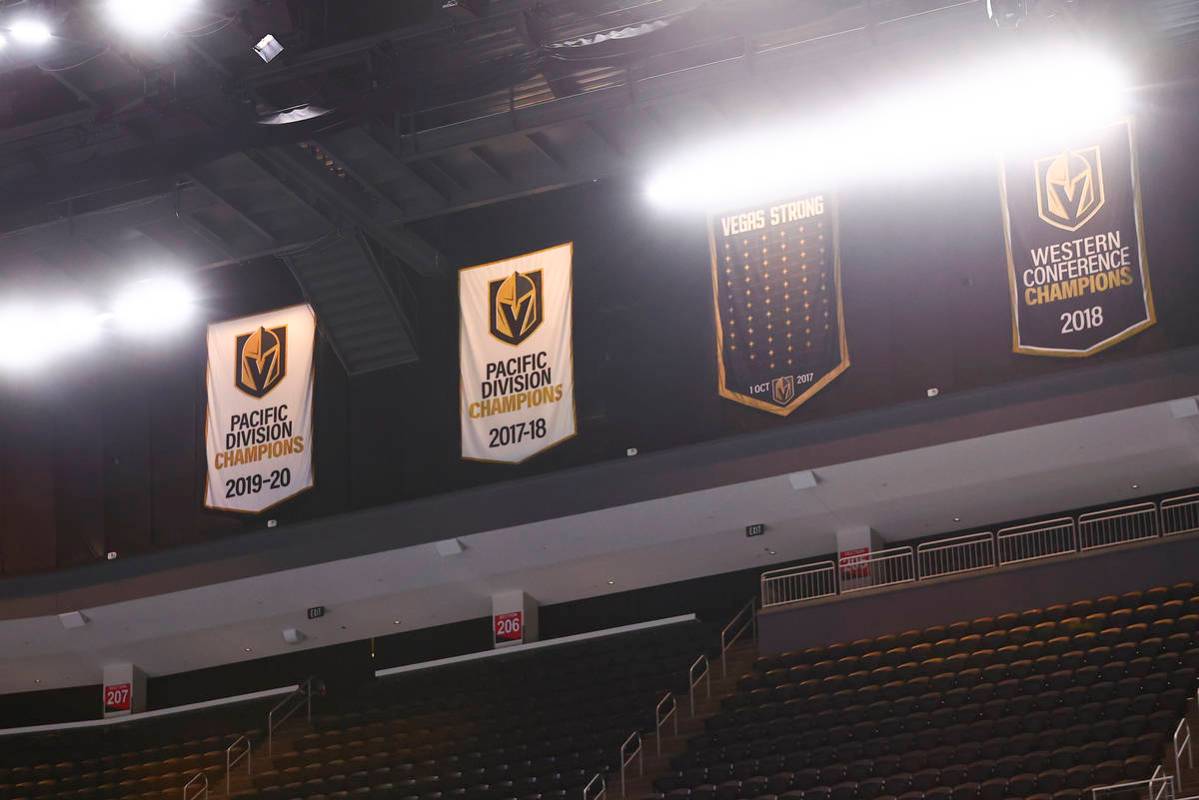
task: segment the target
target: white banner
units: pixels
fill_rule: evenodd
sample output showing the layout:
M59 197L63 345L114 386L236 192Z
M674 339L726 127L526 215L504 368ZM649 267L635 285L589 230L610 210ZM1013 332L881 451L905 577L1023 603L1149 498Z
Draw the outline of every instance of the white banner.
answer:
M313 486L312 446L315 318L309 305L297 305L259 315L213 324L208 327L207 412L207 472L205 504L208 508L257 514Z
M460 388L462 455L464 459L516 464L575 435L576 427L573 381L572 323L572 244L566 244L493 263L464 269L459 272L460 326Z

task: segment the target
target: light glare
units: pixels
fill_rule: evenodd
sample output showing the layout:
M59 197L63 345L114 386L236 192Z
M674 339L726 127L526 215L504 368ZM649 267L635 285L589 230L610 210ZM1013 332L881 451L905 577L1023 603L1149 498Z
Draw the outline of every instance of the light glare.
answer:
M748 134L686 151L650 175L646 194L653 204L679 209L710 210L729 208L785 195L825 189L844 179L893 179L942 170L978 160L995 158L1000 152L1040 146L1124 115L1128 80L1119 66L1099 53L1060 46L1048 51L1017 51L998 62L963 67L954 76L909 87L868 99L836 116ZM1045 75L1088 76L1073 83L1067 100L1059 86Z
M159 277L133 283L120 293L116 299L113 310L114 319L119 327L130 333L159 333L180 327L190 319L194 310L194 297L191 289L181 280L171 277Z
M93 343L100 334L101 319L94 309L82 304L64 304L47 310L30 303L12 303L0 309L0 369L19 372L29 372L48 365L58 358L78 351Z
M139 36L149 36L162 35L171 31L195 4L195 0L107 0L106 7L108 17L113 25L131 34Z
M10 31L11 37L22 44L33 45L39 45L48 42L52 36L50 28L41 20L27 18L18 20L11 25Z

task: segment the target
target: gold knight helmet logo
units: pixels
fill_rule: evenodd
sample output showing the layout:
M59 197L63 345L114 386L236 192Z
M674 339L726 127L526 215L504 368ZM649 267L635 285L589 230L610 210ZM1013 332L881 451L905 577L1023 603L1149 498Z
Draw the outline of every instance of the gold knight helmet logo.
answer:
M795 383L794 376L788 375L787 376L777 377L772 380L772 397L775 403L781 406L785 406L793 400L795 396Z
M241 334L236 337L236 368L235 385L244 392L256 398L262 398L280 383L286 373L287 325L269 329L262 327L251 333Z
M1104 205L1104 189L1099 145L1075 150L1069 150L1038 160L1036 166L1038 211L1042 221L1066 231L1076 231L1088 222Z
M516 345L528 338L542 323L542 271L538 270L527 273L514 272L507 277L489 283L489 329L492 335L506 343Z

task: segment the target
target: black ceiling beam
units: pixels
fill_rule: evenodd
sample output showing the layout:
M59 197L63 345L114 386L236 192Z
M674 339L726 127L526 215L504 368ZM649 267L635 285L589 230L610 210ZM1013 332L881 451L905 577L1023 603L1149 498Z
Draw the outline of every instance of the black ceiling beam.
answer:
M445 275L450 267L446 258L416 235L399 226L380 219L374 209L357 198L349 196L344 187L333 184L340 180L301 148L294 146L263 148L247 151L247 155L264 170L320 214L339 227L358 227L422 275Z

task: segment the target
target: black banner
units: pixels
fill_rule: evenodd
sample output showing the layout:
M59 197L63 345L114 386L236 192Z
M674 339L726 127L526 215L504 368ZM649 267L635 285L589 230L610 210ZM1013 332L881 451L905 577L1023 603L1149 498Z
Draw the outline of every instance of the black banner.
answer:
M849 366L842 305L837 221L833 201L824 194L809 194L798 199L714 215L710 220L713 290L716 325L719 393L728 399L782 416L790 414Z
M1154 325L1155 315L1145 254L1139 183L1130 122L1120 122L1040 153L1005 160L1000 174L1011 298L1014 353L1080 358L1102 351Z

